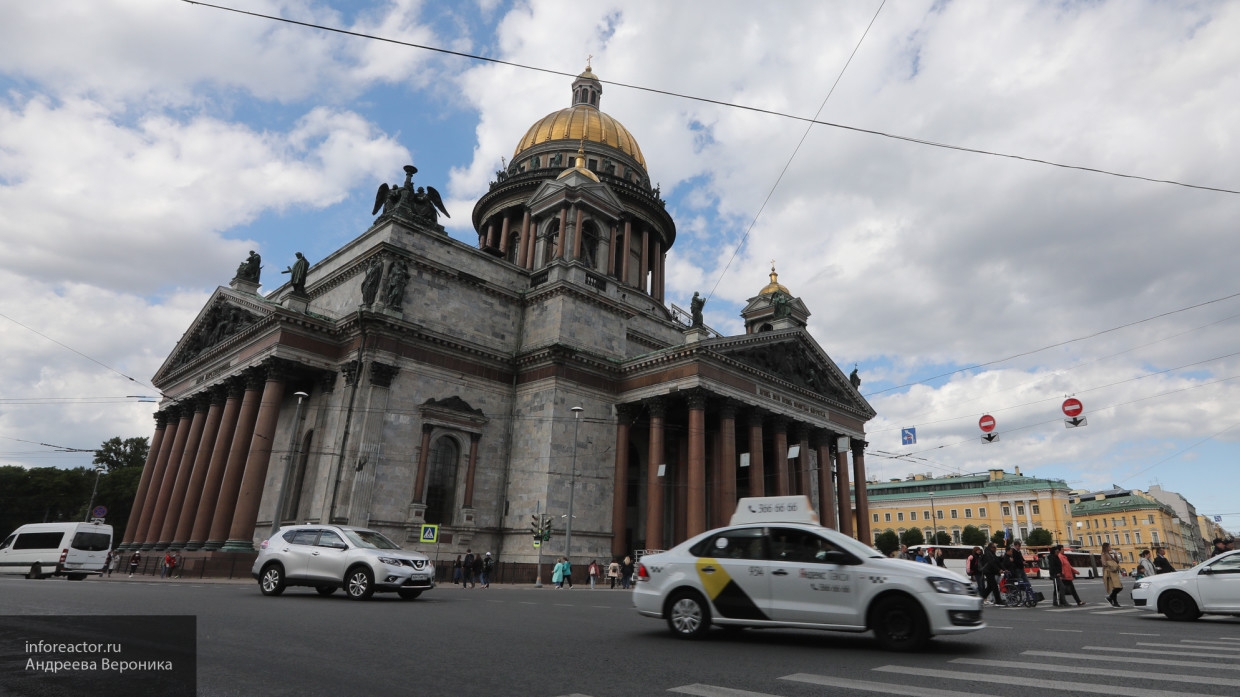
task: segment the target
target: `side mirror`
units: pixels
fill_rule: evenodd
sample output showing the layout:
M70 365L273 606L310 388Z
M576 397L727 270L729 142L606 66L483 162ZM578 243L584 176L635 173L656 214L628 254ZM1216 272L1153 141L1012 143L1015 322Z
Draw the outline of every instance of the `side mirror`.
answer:
M1214 573L1213 567L1209 566L1205 566L1199 571L1199 575L1210 575Z
M850 565L855 563L854 558L845 552L837 550L830 550L825 552L821 560L823 563L839 565Z

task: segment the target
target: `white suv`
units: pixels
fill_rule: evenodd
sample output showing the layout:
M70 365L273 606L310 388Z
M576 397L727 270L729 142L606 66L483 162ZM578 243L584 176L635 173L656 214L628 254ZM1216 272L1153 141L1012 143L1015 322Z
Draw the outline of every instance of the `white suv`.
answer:
M375 592L397 592L402 599L416 599L422 592L433 588L435 571L432 562L424 554L405 550L377 531L340 525L297 525L280 528L272 538L263 542L252 569L252 576L257 579L263 595L280 595L287 586L313 586L321 596L331 595L337 588L344 588L349 599L366 600Z
M1180 621L1195 620L1203 614L1240 615L1240 551L1233 551L1207 560L1189 569L1147 577L1135 582L1132 594L1135 606L1161 613L1170 619Z

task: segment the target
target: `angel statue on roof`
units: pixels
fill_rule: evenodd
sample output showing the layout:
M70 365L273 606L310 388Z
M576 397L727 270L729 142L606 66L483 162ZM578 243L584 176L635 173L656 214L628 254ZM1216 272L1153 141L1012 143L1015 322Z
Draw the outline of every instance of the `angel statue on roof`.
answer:
M406 176L404 185L382 183L377 191L372 215L396 215L418 223L422 223L433 227L438 225L437 218L439 212L449 218L440 193L432 186L414 188L412 178L418 170L412 165L406 165L404 169Z

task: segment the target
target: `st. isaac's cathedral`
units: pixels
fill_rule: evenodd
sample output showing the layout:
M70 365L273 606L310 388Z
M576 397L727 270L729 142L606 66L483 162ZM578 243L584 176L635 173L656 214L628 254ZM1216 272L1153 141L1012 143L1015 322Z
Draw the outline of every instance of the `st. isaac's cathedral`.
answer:
M472 209L476 247L449 237L437 221L443 203L433 187L415 186L416 167L406 167L404 181L380 187L373 226L327 257L312 263L299 257L284 285L260 295L258 255L242 263L230 285L216 290L152 380L164 394L123 548L251 552L278 521L336 523L375 528L403 545L443 558L472 547L511 562L533 562L532 515L548 517L555 528L546 553L563 554L571 509L571 554L578 562L662 549L728 521L740 496L808 495L824 524L871 542L868 509L864 483L865 423L876 414L857 389L807 330L808 306L778 281L774 268L753 278L756 293L742 310L745 333L723 337L702 324L698 300L692 314L673 311L665 297L666 258L676 241L676 226L648 173L638 141L619 121L600 110L602 84L588 66L571 84L571 105L536 121L518 141L510 162ZM439 525L434 545L423 539L423 524Z

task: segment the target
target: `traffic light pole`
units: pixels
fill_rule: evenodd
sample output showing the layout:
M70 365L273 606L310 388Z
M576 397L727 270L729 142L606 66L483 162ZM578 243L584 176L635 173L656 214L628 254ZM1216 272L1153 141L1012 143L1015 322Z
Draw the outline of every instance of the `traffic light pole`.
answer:
M540 540L539 542L537 555L536 576L535 588L539 588L543 587L541 576L542 546ZM538 529L535 531L537 536L541 537L542 533L542 526L541 501L536 502L536 512L535 516L538 522Z

